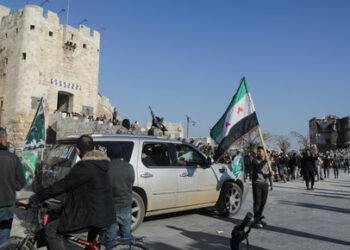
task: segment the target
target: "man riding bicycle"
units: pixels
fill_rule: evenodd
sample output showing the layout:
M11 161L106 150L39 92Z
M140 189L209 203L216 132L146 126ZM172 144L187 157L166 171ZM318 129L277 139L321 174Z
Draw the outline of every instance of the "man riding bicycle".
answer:
M76 150L81 159L63 179L40 191L28 199L22 200L19 202L26 204L31 202L36 204L59 195L63 193L67 193L64 204L63 211L59 219L48 224L44 230L49 250L59 250L66 249L64 238L56 233L62 234L89 230L88 241L92 241L98 231L108 227L115 222L115 215L112 194L112 190L109 181L108 172L107 174L110 159L101 152L94 148L92 136L83 135L78 139Z

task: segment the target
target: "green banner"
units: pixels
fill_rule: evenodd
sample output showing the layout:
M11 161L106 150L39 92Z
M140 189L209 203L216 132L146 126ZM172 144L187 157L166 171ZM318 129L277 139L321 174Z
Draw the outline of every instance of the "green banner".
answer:
M34 175L37 161L37 157L38 155L37 151L25 151L27 152L23 152L23 154L19 156L22 166L26 181L26 183L29 183L32 179Z
M35 171L38 156L38 152L36 149L44 148L45 144L45 112L46 100L44 96L41 99L35 115L32 123L25 140L20 157L21 162L23 170L25 175L26 183L30 182L33 179Z
M44 148L45 144L45 112L46 98L42 97L34 118L25 140L22 150L22 152L40 148Z
M232 163L229 167L233 174L237 179L243 174L244 170L244 154L242 153L238 153L234 158L232 161Z

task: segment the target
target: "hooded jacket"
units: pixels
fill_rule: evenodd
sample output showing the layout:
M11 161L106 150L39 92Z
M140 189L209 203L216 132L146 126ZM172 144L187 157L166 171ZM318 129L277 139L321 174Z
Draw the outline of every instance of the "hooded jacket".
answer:
M14 205L16 200L16 192L23 188L25 184L25 179L24 175L20 161L16 155L8 151L7 147L0 144L0 208Z
M60 218L60 222L58 228L58 232L63 233L75 232L93 227L98 228L108 227L115 222L115 215L111 188L108 175L108 168L110 159L101 152L94 149L93 151L87 152L84 156L71 170L63 179L40 191L31 197L32 203L38 203L66 192L67 194L64 203L63 213Z

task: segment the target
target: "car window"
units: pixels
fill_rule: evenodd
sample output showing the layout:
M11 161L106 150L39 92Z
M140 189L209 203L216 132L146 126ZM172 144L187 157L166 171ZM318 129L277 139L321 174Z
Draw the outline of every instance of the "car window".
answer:
M175 144L176 154L176 160L175 164L179 166L197 166L195 165L205 166L205 159L201 154L191 147L183 144Z
M170 161L168 145L164 143L144 143L143 146L142 154L141 156L143 164L147 167L158 166L170 166Z
M42 181L41 186L46 187L61 179L68 174L75 160L76 155L75 144L57 144L52 148L48 150L44 160L44 166L42 170Z
M45 164L52 166L58 165L67 164L72 161L73 158L75 154L75 145L69 144L59 144L52 148L49 152L45 160Z
M121 150L121 153L123 160L129 162L133 151L134 145L135 144L131 141L111 141L107 142L95 142L96 149L101 151L102 152L107 155L107 152L115 152ZM109 154L110 158L113 159L115 158L115 154L113 153L114 154Z

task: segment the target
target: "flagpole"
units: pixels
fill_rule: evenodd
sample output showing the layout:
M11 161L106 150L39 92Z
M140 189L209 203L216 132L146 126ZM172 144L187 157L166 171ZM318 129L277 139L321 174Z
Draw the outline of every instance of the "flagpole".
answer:
M269 170L270 174L269 180L270 184L270 190L273 190L273 182L272 169L270 160L268 156L265 143L263 137L262 133L259 122L258 125L258 130L261 142L264 150L265 156L267 160ZM254 109L255 110L253 101L250 94L248 94L248 95L250 102ZM245 80L245 77L243 77L242 80ZM247 87L246 85L245 87Z
M265 143L263 137L262 132L259 124L258 126L258 130L260 138L263 148L265 155L265 157L267 161L270 174L269 180L270 182L270 190L273 190L273 182L272 169L270 159L268 156Z
M256 130L259 125L253 128L248 132L239 138L228 147L223 154L221 154L217 160L216 159L215 163L218 163L231 148L236 144L242 141L244 138L246 136L253 132L255 130Z

